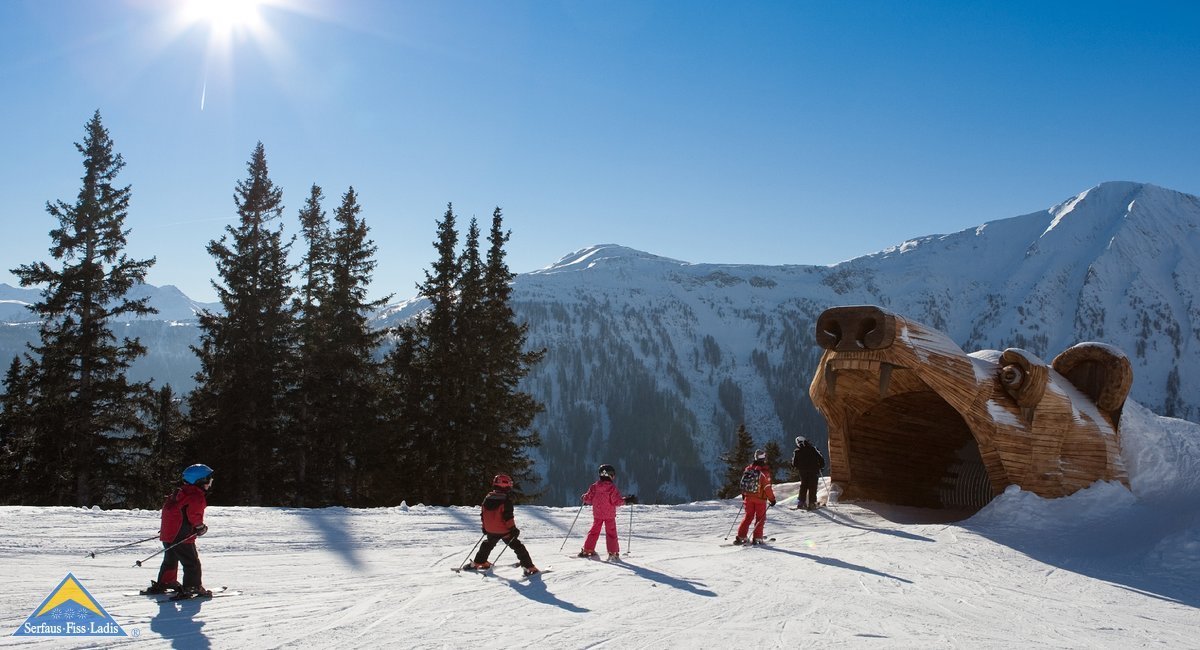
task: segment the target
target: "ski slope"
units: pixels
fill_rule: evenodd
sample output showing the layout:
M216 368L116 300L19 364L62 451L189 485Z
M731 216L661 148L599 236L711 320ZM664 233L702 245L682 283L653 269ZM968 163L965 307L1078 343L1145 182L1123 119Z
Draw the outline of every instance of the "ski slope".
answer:
M506 551L492 577L453 572L479 537L478 508L412 506L368 510L211 507L206 518L212 531L199 541L206 586L240 589L243 595L178 603L121 595L156 576L157 558L136 569L133 564L158 549L154 542L88 559L87 552L154 534L158 512L25 507L0 507L0 630L14 632L70 571L130 636L126 638L45 639L2 636L3 647L262 648L545 648L1058 647L1067 648L1200 648L1200 426L1159 418L1131 403L1122 424L1132 489L1101 482L1071 497L1050 501L1012 488L965 522L936 521L937 512L846 502L813 512L792 510L795 485L778 485L779 505L768 510L767 534L777 539L769 547L734 547L724 537L740 511L737 499L670 506L638 505L617 514L625 562L615 563L574 558L591 518L586 508L567 537L579 508L517 507L517 523L537 565L549 573L524 580Z

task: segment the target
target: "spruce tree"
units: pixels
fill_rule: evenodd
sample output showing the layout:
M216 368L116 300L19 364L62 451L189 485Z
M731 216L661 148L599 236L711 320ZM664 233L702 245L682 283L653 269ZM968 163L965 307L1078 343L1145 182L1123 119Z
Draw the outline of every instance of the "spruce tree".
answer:
M210 464L221 478L221 490L213 494L218 503L245 505L281 504L290 500L296 488L290 466L295 456L295 440L291 435L287 396L294 390L296 334L290 277L294 270L286 260L291 241L284 241L283 227L272 223L282 215L282 193L270 179L263 144L259 142L248 161L248 177L237 183L234 197L239 219L219 240L210 241L207 247L223 283L213 282L224 313L203 312L200 317L200 345L193 348L202 364L189 400L191 423L197 445L195 462Z
M388 390L394 402L386 414L388 449L376 458L386 458L393 466L395 493L410 501L437 504L463 504L473 502L480 485L486 485L496 473L510 473L518 483L520 491L528 496L537 483L527 451L541 443L537 434L528 428L541 407L530 395L517 389L520 381L542 357L545 351L525 352L526 325L517 325L510 303L513 276L504 260L504 245L508 239L499 209L495 211L486 262L480 254L480 231L476 220L470 222L461 255L455 255L458 238L452 206L438 223L437 260L418 289L430 307L395 330L396 345L387 358ZM379 494L386 478L373 488Z
M443 505L452 504L463 487L458 475L462 470L460 455L465 437L458 394L457 339L456 321L459 262L456 253L458 233L452 204L448 204L446 212L437 224L436 259L418 289L431 305L411 325L414 329L412 335L416 348L409 370L413 380L421 382L417 392L421 402L409 409L416 425L411 441L415 475L427 478L418 483L415 498L426 504Z
M153 435L153 444L149 464L149 489L140 507L149 508L160 507L159 497L178 484L181 469L189 464L185 459L190 432L181 409L181 400L168 383L153 394L153 399L148 403L146 418Z
M782 464L782 452L779 445L776 441L769 441L764 445L764 449L766 456L772 482L775 482L780 468Z
M744 423L738 425L732 447L719 458L726 466L725 481L717 494L718 498L726 499L738 496L741 492L739 482L745 468L752 462L755 445L754 440L746 429Z
M544 357L546 349L526 350L528 323L517 323L511 303L513 274L506 263L505 245L512 234L504 229L502 211L495 207L488 238L489 246L483 275L481 345L481 361L478 366L483 375L483 391L478 401L480 431L486 432L487 458L494 465L484 468L484 475L498 470L511 474L525 495L535 495L537 479L527 450L541 446L539 434L530 428L534 418L545 408L530 393L520 390L519 384Z
M486 374L488 334L483 312L483 265L479 249L480 233L476 219L471 218L462 252L458 259L457 298L455 318L455 341L452 385L447 387L453 391L455 402L458 406L456 422L461 435L461 443L455 450L458 474L457 490L452 499L455 503L467 503L467 494L477 491L477 486L486 485L497 471L493 451L495 432L490 430L486 410L484 381Z
M86 126L83 143L75 146L85 159L82 185L74 202L47 202L47 211L58 223L50 232L50 256L60 264L56 268L39 261L12 269L23 287L42 286L41 300L29 308L39 316L39 343L31 344L23 390L27 391L28 409L17 430L10 433L19 452L23 486L21 501L28 504L121 505L136 497L147 452L148 431L138 412L150 390L146 384L128 382L125 371L146 350L137 339L117 339L111 325L118 316L155 314L145 298L132 300L125 297L135 284L142 284L155 259L131 260L124 253L129 232L124 226L132 190L116 185L116 177L124 165L97 111Z
M23 434L27 429L27 420L30 403L30 387L29 374L21 362L20 357L14 356L3 380L4 393L0 397L0 505L20 505L25 490L22 484L22 478L30 473L27 465L23 465L22 459L30 454L26 448L31 441Z
M358 500L361 505L376 506L396 505L404 500L413 503L422 502L426 493L426 474L432 441L426 439L428 430L423 419L427 394L420 356L418 317L412 321L403 323L393 329L394 346L384 359L382 393L388 396L380 405L381 426L375 435L360 443L359 474L357 485Z
M357 461L372 448L371 444L379 429L381 370L375 355L386 333L371 327L368 317L391 299L391 294L374 300L368 299L368 291L377 262L374 258L378 248L369 237L369 228L360 215L361 210L354 187L350 187L343 196L341 204L335 212L336 229L333 237L331 275L332 283L325 311L328 315L329 347L327 354L333 375L326 388L331 391L330 412L326 414L328 423L329 452L334 462L332 469L332 503L346 503L356 499L355 488L359 475Z
M298 351L296 391L291 395L292 411L296 414L294 430L294 480L296 485L293 506L319 505L329 488L331 458L324 452L329 446L321 439L330 424L321 416L332 411L328 400L327 373L329 368L328 347L330 336L328 318L326 314L331 288L333 238L326 215L321 205L324 198L321 188L313 183L309 196L299 213L301 234L308 247L300 266L302 282L296 307Z

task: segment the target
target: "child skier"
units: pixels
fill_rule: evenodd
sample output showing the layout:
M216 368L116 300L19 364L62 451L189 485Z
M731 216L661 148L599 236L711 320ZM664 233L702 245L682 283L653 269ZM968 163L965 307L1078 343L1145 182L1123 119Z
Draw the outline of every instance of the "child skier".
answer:
M183 484L171 496L167 497L162 508L159 538L165 549L158 577L143 593L158 594L175 591L181 596L194 597L207 597L213 594L202 586L202 569L195 543L196 538L205 534L208 528L203 521L207 501L206 495L212 484L213 470L204 464L194 464L185 469L182 474ZM182 563L184 576L182 584L178 581L177 572Z
M470 570L486 570L493 565L487 559L498 541L503 540L516 554L525 576L537 574L539 570L533 563L527 549L518 538L520 531L515 524L513 505L509 493L514 484L511 477L504 474L494 476L492 484L493 489L484 499L481 510L482 530L486 538L482 543L472 563L464 568Z
M606 548L609 560L620 560L619 539L616 527L616 509L624 503L636 503L636 496L623 497L613 481L615 477L615 468L608 464L602 464L598 470L599 477L582 497L583 503L592 506L594 522L586 537L583 547L579 553L578 557L591 557L596 555L595 547L603 526L606 536Z
M742 483L745 515L738 529L734 544L739 545L747 543L747 534L751 521L755 522L752 545L762 544L767 507L776 505L776 501L771 482L770 470L767 465L766 454L764 450L756 450L754 462L745 468ZM753 489L748 489L747 477L753 478Z

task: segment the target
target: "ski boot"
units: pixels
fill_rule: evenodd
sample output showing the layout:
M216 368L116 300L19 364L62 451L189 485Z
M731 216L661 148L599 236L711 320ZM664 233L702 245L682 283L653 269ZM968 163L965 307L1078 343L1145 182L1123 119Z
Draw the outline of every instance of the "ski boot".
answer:
M212 592L206 589L202 586L182 586L176 595L172 597L172 600L184 600L198 598L208 598L212 597Z
M523 575L526 577L534 575L540 573L540 570L535 566L531 565L523 568Z
M593 557L597 555L596 551L592 550L584 549L579 552L577 556L583 558Z
M753 545L763 545L765 544L765 540L761 537L755 537L751 543Z
M746 544L747 542L746 538L740 537L736 537L734 541L733 542L734 545L736 545L740 546Z
M160 583L155 581L151 581L151 586L146 589L141 591L140 593L150 595L155 595L164 594L172 592L179 592L182 587L178 581L166 583Z
M464 568L468 570L477 571L485 571L489 569L493 566L493 563L486 561L481 562L472 562L471 564Z
M609 553L607 559L607 561L620 561L620 554L618 553Z

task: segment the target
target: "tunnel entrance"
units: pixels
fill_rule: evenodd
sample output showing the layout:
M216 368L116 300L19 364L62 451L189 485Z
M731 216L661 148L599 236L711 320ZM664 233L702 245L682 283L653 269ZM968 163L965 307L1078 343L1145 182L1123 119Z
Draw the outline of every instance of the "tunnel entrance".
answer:
M956 411L933 391L903 393L888 397L868 410L849 426L848 457L852 497L898 505L928 508L964 510L964 518L983 508L993 497L989 477L970 429Z

